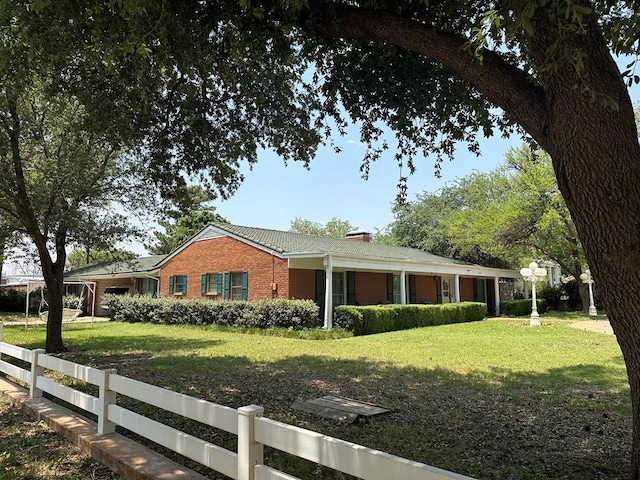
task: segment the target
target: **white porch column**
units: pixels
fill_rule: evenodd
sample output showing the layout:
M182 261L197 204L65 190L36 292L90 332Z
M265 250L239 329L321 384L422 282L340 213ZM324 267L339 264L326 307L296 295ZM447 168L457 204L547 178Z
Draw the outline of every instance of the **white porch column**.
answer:
M407 300L406 283L406 273L404 270L400 272L400 288L401 304L408 304Z
M499 277L494 277L494 295L496 308L495 313L498 317L500 314L500 300L499 281Z
M459 274L455 274L454 277L454 298L455 303L460 303L461 300L460 295L460 278Z
M333 268L331 255L326 256L324 261L325 271L325 299L324 322L324 326L323 328L328 330L332 329L333 312L332 285L332 268Z

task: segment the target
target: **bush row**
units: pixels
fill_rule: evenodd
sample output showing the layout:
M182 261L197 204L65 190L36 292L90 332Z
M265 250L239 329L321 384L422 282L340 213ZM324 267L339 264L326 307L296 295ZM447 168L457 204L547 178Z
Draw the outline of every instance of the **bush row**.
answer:
M501 315L512 316L521 316L530 315L531 311L532 299L524 299L522 300L504 301L500 303L500 311ZM541 314L546 313L547 309L547 302L545 299L537 298L536 301L538 313Z
M454 304L434 305L395 305L357 306L339 306L335 308L334 323L335 327L351 331L356 335L364 335L422 327L483 320L485 316L486 304L473 302L463 302Z
M5 312L20 312L24 313L27 295L26 292L13 289L4 289L0 291L0 311ZM38 312L41 299L41 289L30 293L29 306L29 312L33 313Z
M111 319L128 322L144 322L162 324L194 324L199 325L214 324L226 326L265 328L281 328L300 329L317 327L319 307L311 300L289 300L283 299L263 300L254 302L238 301L215 302L208 300L198 300L166 298L154 298L147 296L104 295L108 305Z

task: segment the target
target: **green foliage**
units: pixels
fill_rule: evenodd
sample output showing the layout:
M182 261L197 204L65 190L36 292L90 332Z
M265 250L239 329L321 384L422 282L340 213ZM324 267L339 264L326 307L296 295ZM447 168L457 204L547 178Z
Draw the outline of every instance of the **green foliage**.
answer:
M69 253L67 257L66 271L70 271L98 264L109 264L117 262L124 262L132 260L137 257L135 253L120 249L116 249L112 251L99 250L93 249L76 249Z
M342 220L336 217L334 217L323 226L322 224L297 217L291 221L290 231L298 233L316 235L337 238L345 238L346 234L351 231L357 230L357 227L353 225L347 220Z
M215 302L208 300L202 300L163 298L154 298L146 296L129 296L105 295L105 299L108 303L111 319L133 323L140 322L171 324L214 325L254 328L285 328L297 330L317 327L319 308L314 302L306 300L287 300L283 299L263 300L254 302L236 301Z
M214 208L199 208L201 209L191 211L173 221L161 221L157 222L165 229L165 232L155 231L152 233L156 240L151 244L145 244L145 248L153 255L169 254L207 226L214 223L228 223L228 220L216 213Z
M13 289L0 289L0 312L18 312L23 313L25 312L26 292L20 291ZM36 290L29 295L29 313L37 313L40 305L42 290Z
M531 314L531 299L521 299L523 300L504 301L500 303L500 309L501 315L510 316L523 316ZM543 314L547 312L547 301L543 298L536 298L538 313Z
M355 336L373 334L422 327L456 323L478 321L484 319L486 310L486 304L474 302L463 302L454 304L434 305L387 305L365 306L339 306L335 308L334 327L353 332Z

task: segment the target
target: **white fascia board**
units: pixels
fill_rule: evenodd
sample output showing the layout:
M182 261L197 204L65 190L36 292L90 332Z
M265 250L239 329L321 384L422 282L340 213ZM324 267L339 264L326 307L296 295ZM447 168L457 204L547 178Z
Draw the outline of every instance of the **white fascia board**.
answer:
M517 278L521 277L518 271L506 269L498 269L476 265L430 264L414 262L409 260L348 256L318 252L303 252L305 253L286 254L284 258L322 258L331 254L333 268L344 269L382 271L386 272L395 271L404 271L408 273L449 274L476 277L488 277Z

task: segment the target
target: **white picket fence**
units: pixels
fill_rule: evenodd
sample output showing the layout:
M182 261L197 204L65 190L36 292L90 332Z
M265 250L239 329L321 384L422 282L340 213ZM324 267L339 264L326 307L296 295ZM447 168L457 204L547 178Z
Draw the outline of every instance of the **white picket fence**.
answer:
M114 433L116 426L120 426L227 476L239 480L292 480L298 478L265 465L263 455L263 446L268 446L365 480L401 479L406 480L474 480L468 477L383 452L262 417L264 409L256 404L235 409L164 389L119 375L113 369L101 370L74 363L48 355L42 349L29 350L2 342L2 322L0 322L0 371L29 385L31 398L42 397L44 392L98 416L98 434ZM119 406L115 401L118 394L135 399L153 406L237 435L237 452L228 450ZM44 376L47 370L60 373L98 387L98 398L56 382ZM24 369L1 359L4 355L30 363L30 370Z

